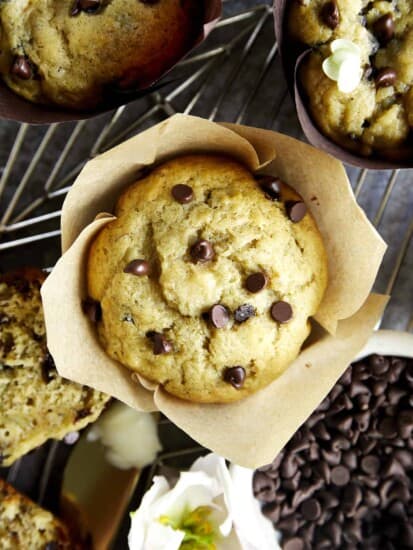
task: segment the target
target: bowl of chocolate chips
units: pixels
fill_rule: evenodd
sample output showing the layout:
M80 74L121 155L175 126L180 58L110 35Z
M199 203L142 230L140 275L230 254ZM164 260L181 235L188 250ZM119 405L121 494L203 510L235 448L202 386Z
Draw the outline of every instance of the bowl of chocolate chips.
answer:
M366 550L405 550L413 548L413 334L390 331L377 331L358 358L349 366L325 399L294 435L272 463L257 470L254 477L254 493L262 503L263 511L281 534L281 546L283 550L361 549Z

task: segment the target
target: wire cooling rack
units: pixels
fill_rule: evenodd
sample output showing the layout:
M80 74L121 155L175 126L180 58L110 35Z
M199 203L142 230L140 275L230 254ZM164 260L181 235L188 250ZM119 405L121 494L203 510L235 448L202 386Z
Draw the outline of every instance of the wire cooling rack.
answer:
M87 160L154 124L178 112L202 116L211 120L237 122L284 132L300 139L304 139L297 122L293 105L287 93L274 37L271 0L224 0L224 16L205 43L177 66L168 76L169 85L160 91L127 106L89 121L46 126L33 126L4 121L0 123L0 266L4 270L21 265L35 265L45 268L52 268L60 254L59 229L61 205L72 183ZM381 323L384 328L413 331L413 170L369 171L346 167L356 196L370 219L389 245L375 289L393 295ZM39 502L53 508L61 469L69 450L64 444L49 442L8 470L0 470L0 474ZM192 441L167 422L160 425L166 447L157 464L171 458L179 461L199 450ZM115 548L123 548L120 541Z

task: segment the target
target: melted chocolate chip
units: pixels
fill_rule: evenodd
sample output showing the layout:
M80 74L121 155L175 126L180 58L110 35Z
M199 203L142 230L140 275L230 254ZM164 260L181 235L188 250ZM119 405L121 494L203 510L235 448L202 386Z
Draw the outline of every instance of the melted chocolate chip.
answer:
M284 301L279 301L274 303L271 307L271 317L277 322L283 324L288 322L292 319L293 315L293 311L291 305Z
M77 412L76 410L75 419L76 422L89 416L90 414L91 416L91 412L90 408L85 408L87 407L80 409Z
M382 16L374 22L373 27L373 31L382 46L384 46L393 38L394 34L394 22L392 14L389 13Z
M215 256L214 248L210 242L206 240L199 240L192 246L190 250L190 254L194 263L205 263L209 262L213 260Z
M278 177L272 176L257 176L257 181L260 187L264 192L267 198L271 200L279 201L281 196L281 187L282 182Z
M224 306L220 304L216 304L210 309L209 316L212 324L217 328L223 328L229 323L230 315L228 309Z
M236 366L234 367L229 367L225 369L223 375L224 381L230 383L235 389L239 389L243 386L245 381L246 373L244 368L240 366Z
M375 83L377 88L384 87L392 86L395 84L397 77L397 73L393 68L389 67L385 67L378 70L375 77Z
M321 18L324 24L333 30L339 25L340 19L340 14L338 6L336 0L326 2L321 9Z
M290 220L294 223L298 223L303 219L307 212L307 207L303 201L287 201L286 204L286 208L287 214Z
M262 272L256 272L258 273L251 274L246 280L245 286L249 292L254 293L259 292L265 288L268 282L267 276Z
M95 14L101 9L102 5L102 0L75 0L70 13L73 16L79 15L82 11L89 14Z
M124 273L131 274L137 276L145 276L150 274L150 264L145 260L141 259L137 259L130 262L124 269Z
M173 351L173 347L171 342L167 340L165 336L161 333L154 331L150 331L145 335L152 341L153 347L153 351L154 355L160 355L169 353Z
M26 56L20 55L15 57L11 69L11 73L19 78L23 80L29 80L33 78L34 74L32 66L29 60Z
M243 304L237 308L234 314L235 321L239 323L242 323L246 321L250 318L256 315L256 312L255 307L249 304Z
M178 184L173 187L171 192L174 199L181 204L186 204L192 201L194 197L193 190L190 186L183 184Z
M47 351L46 355L42 363L41 368L41 372L43 381L47 384L53 379L56 377L57 373L54 361L49 351Z

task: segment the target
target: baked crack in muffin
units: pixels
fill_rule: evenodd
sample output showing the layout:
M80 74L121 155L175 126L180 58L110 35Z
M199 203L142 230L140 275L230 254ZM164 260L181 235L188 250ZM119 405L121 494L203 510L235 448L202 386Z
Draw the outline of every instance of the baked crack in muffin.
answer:
M396 159L411 158L413 149L412 133L413 119L413 7L410 1L324 0L292 0L289 15L288 26L292 39L312 49L301 68L299 79L305 91L311 115L323 133L341 146L364 156L376 155Z
M192 47L202 31L205 3L201 0L74 0L67 1L46 0L14 0L10 2L0 2L0 74L7 85L18 94L35 103L56 104L66 108L81 110L90 109L119 97L118 93L132 88L139 89L150 85L169 69Z
M309 317L317 312L327 284L327 261L323 243L315 222L300 196L274 176L255 177L243 166L230 158L212 155L192 155L173 159L153 169L151 173L127 189L119 199L115 212L117 218L102 229L91 245L87 269L89 299L83 306L96 325L101 345L112 358L149 380L162 385L167 392L186 400L209 403L236 401L269 384L295 359L310 330Z
M50 438L61 439L69 432L81 429L98 417L109 400L109 396L86 387L68 381L58 376L52 359L46 348L46 337L40 293L40 287L46 275L41 271L33 268L27 268L0 276L0 465L7 466L24 454L38 446Z
M26 497L18 492L11 486L0 478L0 546L2 550L66 550L78 548L72 544L66 526L49 512L43 509Z

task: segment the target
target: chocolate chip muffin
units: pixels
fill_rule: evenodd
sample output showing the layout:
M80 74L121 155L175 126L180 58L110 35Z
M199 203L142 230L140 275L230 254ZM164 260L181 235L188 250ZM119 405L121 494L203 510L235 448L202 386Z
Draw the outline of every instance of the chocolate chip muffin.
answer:
M93 109L104 102L110 102L120 92L131 88L138 89L149 86L178 61L194 44L202 30L204 11L204 1L196 0L74 0L64 2L41 0L15 0L0 3L0 74L10 88L32 102L59 105L65 108L81 110Z
M40 270L29 268L0 276L0 465L8 466L21 456L51 438L60 439L70 432L82 428L97 418L109 400L108 396L86 387L62 379L55 369L52 357L47 352L45 331L40 292L40 287L46 275Z
M79 548L71 542L68 531L64 524L49 512L43 509L23 495L19 493L10 485L0 478L0 545L3 550L31 549L36 550L73 550Z
M327 284L327 262L322 240L314 220L300 197L276 177L256 177L240 164L229 158L211 155L195 155L176 158L159 166L125 191L116 206L117 220L108 223L94 240L90 249L87 270L89 299L85 304L85 310L96 324L102 346L111 357L151 381L162 385L167 392L186 400L209 403L235 401L269 384L295 359L310 330L309 317L317 312Z
M413 60L411 54L413 46L413 13L411 3L406 1L390 2L385 1L327 0L292 0L289 14L288 27L293 40L313 49L303 62L298 78L304 90L312 117L323 133L338 144L349 150L365 156L383 156L394 160L411 157L413 143L411 130L413 123Z
M282 550L317 550L321 549L360 550L407 550L413 547L413 359L373 355L350 366L329 394L307 421L296 433L273 463L256 472L254 480L254 493L263 503L263 511L274 523L275 529L282 531Z

